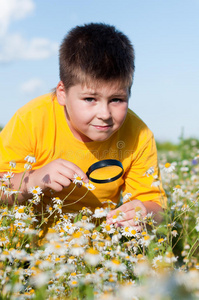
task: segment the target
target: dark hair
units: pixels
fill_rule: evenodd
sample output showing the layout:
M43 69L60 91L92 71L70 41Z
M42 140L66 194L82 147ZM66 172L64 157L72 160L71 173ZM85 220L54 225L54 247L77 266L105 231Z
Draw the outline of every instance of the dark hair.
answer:
M80 83L86 83L90 80L117 80L126 85L130 89L133 80L134 68L134 49L128 37L114 27L106 24L98 23L90 23L82 26L78 26L72 29L65 37L60 47L59 57L60 71L60 79L63 83L66 90L73 85Z

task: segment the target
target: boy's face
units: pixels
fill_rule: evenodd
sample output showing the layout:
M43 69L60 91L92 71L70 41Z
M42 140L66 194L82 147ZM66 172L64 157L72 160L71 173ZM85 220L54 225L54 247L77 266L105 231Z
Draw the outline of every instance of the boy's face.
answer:
M99 141L105 141L115 132L120 128L124 121L127 113L129 93L127 88L120 87L117 82L103 82L90 86L78 84L71 87L65 92L63 83L60 81L57 87L57 97L60 104L65 106L66 110L66 118L69 126L74 136L79 140L84 142Z

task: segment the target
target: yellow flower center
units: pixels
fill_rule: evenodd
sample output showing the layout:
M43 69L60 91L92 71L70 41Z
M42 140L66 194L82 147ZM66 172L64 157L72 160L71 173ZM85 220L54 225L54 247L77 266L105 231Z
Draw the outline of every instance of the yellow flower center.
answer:
M2 238L1 237L0 242L5 242L6 240L6 238Z
M94 255L98 255L99 253L96 249L92 248L89 248L87 251L87 253Z
M142 235L146 235L148 233L144 231L143 230Z
M180 189L182 187L180 185L176 185L175 187L176 189Z
M32 192L33 194L37 194L38 193L36 189L35 188Z
M117 264L115 265L120 265L120 262L116 259L112 259L112 263Z
M164 242L164 239L162 238L157 241L160 243Z
M77 232L73 234L73 238L77 238L76 239L81 237L82 235L82 233L81 232Z
M170 163L166 163L165 166L165 168L168 168L172 165Z
M136 234L136 230L131 230L131 234L135 235Z
M105 228L108 232L111 228L111 226L110 225L106 225Z

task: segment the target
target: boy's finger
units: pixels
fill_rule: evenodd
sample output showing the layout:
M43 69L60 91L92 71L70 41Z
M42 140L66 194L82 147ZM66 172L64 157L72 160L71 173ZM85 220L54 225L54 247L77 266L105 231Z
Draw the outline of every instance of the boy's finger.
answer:
M115 215L116 213L121 211L122 212L127 212L135 209L136 205L134 205L130 202L129 202L127 203L126 203L122 205L118 208L113 210L108 213L107 217L111 217ZM133 199L132 203L134 201Z
M78 166L71 162L70 161L62 160L62 162L63 166L68 168L68 169L72 170L72 172L70 176L70 179L73 181L75 179L75 175L77 175L86 183L90 182L89 181L88 177L87 176Z

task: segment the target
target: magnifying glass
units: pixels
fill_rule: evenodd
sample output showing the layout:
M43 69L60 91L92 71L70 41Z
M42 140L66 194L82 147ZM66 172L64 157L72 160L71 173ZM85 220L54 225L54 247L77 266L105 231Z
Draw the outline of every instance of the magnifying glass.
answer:
M97 183L106 183L114 181L121 177L123 173L124 172L122 163L120 161L113 159L105 159L107 160L102 160L91 165L88 170L86 174L90 180L91 181Z

